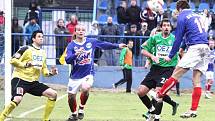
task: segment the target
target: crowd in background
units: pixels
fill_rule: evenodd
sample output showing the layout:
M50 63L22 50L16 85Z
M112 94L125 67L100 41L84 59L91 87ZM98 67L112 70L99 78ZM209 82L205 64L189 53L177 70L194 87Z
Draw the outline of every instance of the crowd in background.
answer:
M110 15L107 19L106 23L102 25L97 22L98 21L93 21L88 31L88 35L108 35L129 36L125 38L110 38L100 37L99 40L115 43L126 43L130 40L134 41L134 47L132 48L133 56L134 66L142 66L144 65L143 61L144 59L140 52L141 50L140 45L146 41L148 37L153 35L160 30L160 21L164 18L169 18L172 23L172 32L173 34L177 25L177 18L178 14L177 10L176 10L170 12L166 11L161 7L165 1L168 4L175 1L166 0L168 1L158 0L148 0L146 6L138 6L137 0L121 0L119 6L115 9L117 17L117 25L113 21L113 17ZM63 18L59 18L53 31L55 34L59 35L55 37L56 51L56 64L60 64L59 59L68 43L73 39L70 37L60 36L59 34L67 34L73 36L75 27L78 23L78 17L75 15L71 15L69 20L67 23ZM41 29L40 23L41 11L39 5L35 2L31 2L29 5L29 9L26 15L23 25L20 25L17 17L13 17L12 22L12 33L22 33L31 35L35 31ZM97 48L95 52L95 64L108 65L114 66L119 65L119 50L111 50L103 52L103 50ZM215 14L206 9L198 12L202 17L206 28L209 34L209 38L215 38ZM25 35L24 37L20 35L13 35L12 38L12 54L18 50L20 46L32 43L30 36ZM3 24L0 12L0 33L3 32ZM99 58L106 61L105 63L99 62ZM130 36L141 36L143 38L133 37ZM145 1L139 0L140 4L141 4ZM0 47L4 46L3 45L0 40ZM207 3L211 4L210 0ZM1 52L0 56L2 56Z

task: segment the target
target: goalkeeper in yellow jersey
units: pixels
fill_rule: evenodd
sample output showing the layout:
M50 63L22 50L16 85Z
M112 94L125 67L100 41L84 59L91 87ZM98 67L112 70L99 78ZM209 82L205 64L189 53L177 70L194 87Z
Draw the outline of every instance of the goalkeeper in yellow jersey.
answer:
M46 63L46 56L45 51L40 48L43 42L43 32L40 30L34 31L31 38L33 42L32 45L22 47L15 53L10 61L10 62L14 67L13 74L13 78L11 82L12 90L12 96L11 101L4 109L1 113L0 116L0 121L4 121L7 117L15 108L21 101L25 93L27 93L31 94L35 96L44 96L48 98L43 118L43 121L49 121L49 117L54 107L57 96L57 92L46 85L42 83L38 82L38 81L41 71L44 76L52 76L57 74L57 68L53 67L52 67L50 71L48 69Z

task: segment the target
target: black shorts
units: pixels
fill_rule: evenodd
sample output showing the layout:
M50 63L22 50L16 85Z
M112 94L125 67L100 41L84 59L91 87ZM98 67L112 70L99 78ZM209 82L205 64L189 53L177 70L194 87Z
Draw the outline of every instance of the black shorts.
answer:
M12 89L11 94L12 92L12 101L14 97L17 96L22 96L26 93L33 94L31 95L38 96L42 96L42 94L45 90L49 88L48 86L44 84L37 81L31 82L25 81L19 78L13 78L11 82Z
M141 83L141 85L144 85L148 87L149 89L158 87L162 87L162 86L166 81L172 74L175 68L173 67L166 67L154 66L154 65L150 68L150 72L149 72Z

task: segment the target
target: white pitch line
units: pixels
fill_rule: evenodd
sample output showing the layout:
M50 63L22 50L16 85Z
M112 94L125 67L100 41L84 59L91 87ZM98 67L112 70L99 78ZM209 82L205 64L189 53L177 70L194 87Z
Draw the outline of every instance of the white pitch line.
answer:
M35 108L31 110L25 112L19 115L18 118L22 118L29 114L39 110L45 107L45 105L42 105L42 106ZM61 97L57 98L57 101L56 102L62 99L66 96L68 95L66 94L62 95Z

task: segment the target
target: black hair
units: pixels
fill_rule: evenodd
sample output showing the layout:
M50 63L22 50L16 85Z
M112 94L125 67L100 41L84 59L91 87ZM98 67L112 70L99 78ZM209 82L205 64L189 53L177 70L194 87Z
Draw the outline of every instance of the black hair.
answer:
M39 33L42 33L43 35L43 31L41 30L37 30L32 33L31 40L34 40L32 39L37 37L35 36Z
M176 6L176 8L179 12L180 7L183 11L183 9L189 9L190 7L190 6L187 0L181 0L177 1Z
M164 22L166 22L170 23L171 26L171 21L167 18L165 18L161 21L160 26L161 28Z

